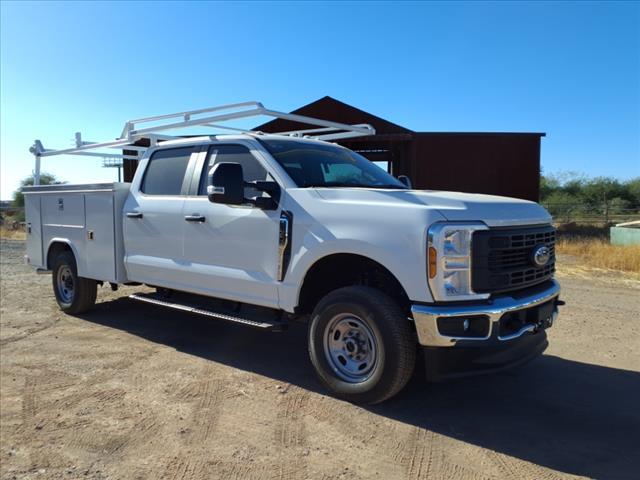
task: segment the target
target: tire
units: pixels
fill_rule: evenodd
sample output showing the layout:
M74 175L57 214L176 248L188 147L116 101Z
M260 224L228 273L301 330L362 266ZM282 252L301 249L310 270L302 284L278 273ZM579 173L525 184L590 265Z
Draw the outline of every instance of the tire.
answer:
M68 314L81 314L91 309L95 304L97 292L97 281L78 276L76 263L74 255L68 251L63 251L54 260L52 272L52 278L53 288L57 303L62 311Z
M353 286L335 290L324 297L314 309L309 325L308 340L310 359L320 380L326 388L338 397L354 403L367 404L379 403L395 395L404 387L411 377L415 366L417 346L416 336L403 312L395 302L381 291L369 287Z

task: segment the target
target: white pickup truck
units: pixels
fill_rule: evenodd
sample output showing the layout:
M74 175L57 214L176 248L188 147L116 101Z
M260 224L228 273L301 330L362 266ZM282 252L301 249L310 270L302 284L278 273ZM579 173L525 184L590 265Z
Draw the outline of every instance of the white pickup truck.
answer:
M527 362L547 348L546 329L556 320L560 287L553 277L555 232L549 214L538 204L517 199L464 193L414 190L355 152L324 140L255 133L245 133L168 140L144 150L132 183L41 186L25 187L28 264L52 275L54 295L62 311L80 315L94 306L98 284L147 284L156 292L130 295L137 300L267 330L282 330L293 320L308 321L308 347L311 361L322 383L336 396L358 403L379 403L400 391L412 375L418 352L422 349L428 377L434 379L491 371Z

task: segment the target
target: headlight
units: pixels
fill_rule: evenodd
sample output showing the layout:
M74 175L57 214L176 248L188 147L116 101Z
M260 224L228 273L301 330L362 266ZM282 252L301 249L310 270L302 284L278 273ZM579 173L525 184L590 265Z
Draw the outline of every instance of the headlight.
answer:
M471 284L472 253L471 249L473 232L480 230L488 230L487 226L482 223L459 224L451 223L436 223L428 230L428 283L435 301L475 300L488 298L489 294L477 294L473 292Z

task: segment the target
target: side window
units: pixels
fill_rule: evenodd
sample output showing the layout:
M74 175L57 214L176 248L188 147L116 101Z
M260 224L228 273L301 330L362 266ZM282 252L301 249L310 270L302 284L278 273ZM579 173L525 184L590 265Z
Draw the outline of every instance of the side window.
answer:
M147 195L180 195L185 174L193 148L189 147L186 148L166 149L156 151L152 156L145 171L140 190Z
M224 162L230 162L239 163L243 169L244 180L248 182L260 180L267 180L268 174L266 170L250 152L248 148L242 145L213 145L210 148L207 160L204 165L200 180L198 195L206 195L208 175L210 171L216 164ZM262 195L262 192L250 187L245 187L245 198L255 198Z

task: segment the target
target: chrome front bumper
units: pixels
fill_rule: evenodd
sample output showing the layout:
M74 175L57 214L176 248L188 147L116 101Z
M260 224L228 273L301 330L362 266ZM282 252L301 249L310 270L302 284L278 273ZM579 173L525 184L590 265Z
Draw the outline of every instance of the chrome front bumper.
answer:
M538 325L532 323L525 325L516 332L501 336L496 331L501 317L508 313L532 308L558 298L560 293L560 287L557 281L551 279L551 285L545 289L532 294L517 297L506 295L497 297L488 303L481 304L449 305L413 305L411 309L420 345L432 347L453 347L459 342L489 342L494 336L499 341L506 341L513 340L538 329ZM437 322L439 318L469 317L472 316L486 316L489 322L488 333L481 337L457 337L444 335L439 331ZM554 305L551 322L556 320L558 309Z

